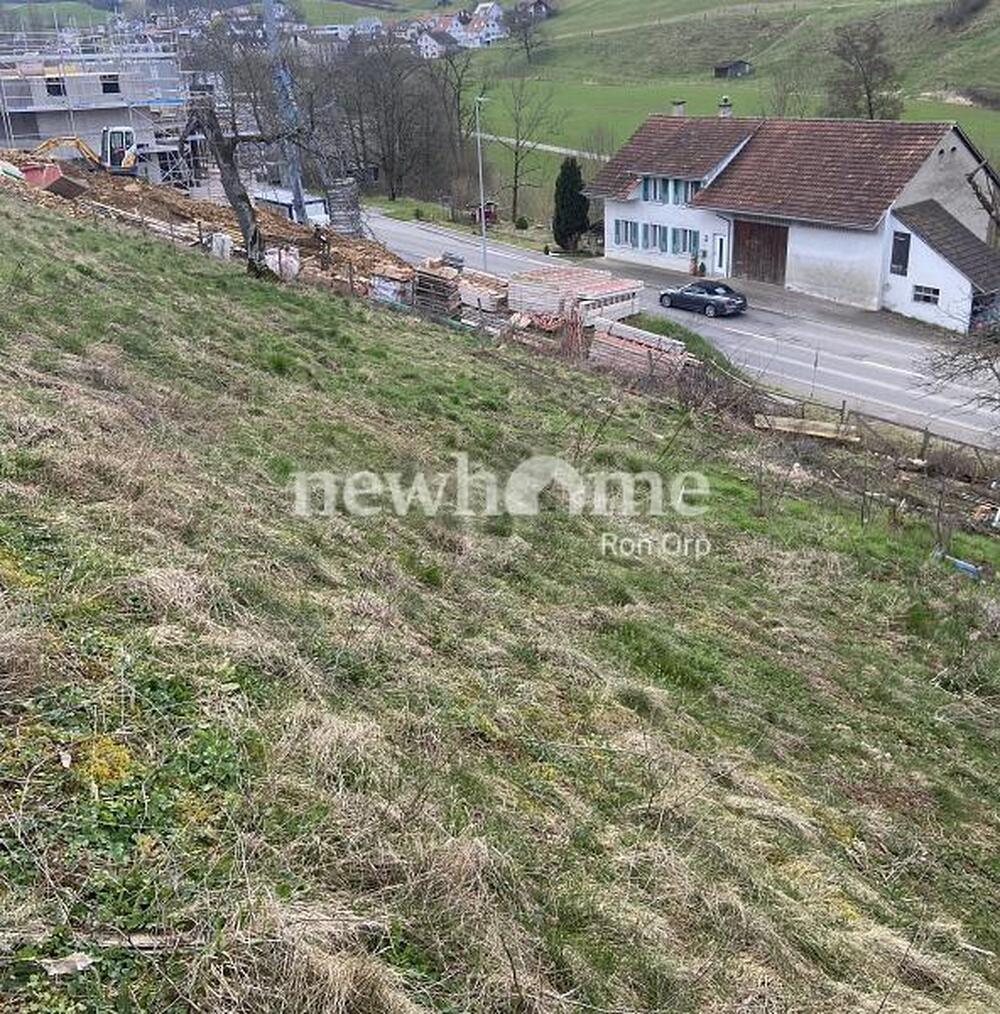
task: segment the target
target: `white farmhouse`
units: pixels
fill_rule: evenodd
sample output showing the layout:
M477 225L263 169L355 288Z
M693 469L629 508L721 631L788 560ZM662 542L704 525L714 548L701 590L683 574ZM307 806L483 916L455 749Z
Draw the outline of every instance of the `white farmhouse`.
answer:
M763 281L868 309L888 309L960 332L1000 307L1000 260L993 223L968 184L967 174L979 167L982 184L1000 193L1000 180L956 124L883 121L753 119L733 117L725 100L717 117L685 117L679 102L673 115L652 115L601 171L587 192L605 199L605 251L609 257L681 271L704 269L707 274Z
M469 48L486 48L503 39L509 34L504 21L504 11L498 3L479 3L472 13L471 18L464 28L465 45Z
M423 31L416 40L416 48L419 54L423 59L432 60L437 59L458 48L458 44L454 37L447 32L435 31Z

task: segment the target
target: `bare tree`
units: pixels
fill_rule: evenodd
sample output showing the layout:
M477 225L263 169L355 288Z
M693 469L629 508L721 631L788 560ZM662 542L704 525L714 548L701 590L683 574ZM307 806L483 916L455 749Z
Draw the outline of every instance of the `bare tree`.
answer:
M830 116L874 119L898 119L902 111L900 88L894 65L886 53L884 35L880 24L875 19L840 26L834 31L833 53L838 61L838 66L829 80L827 94L827 111Z
M433 196L435 188L439 193L441 180L449 178L449 163L453 157L454 147L450 134L451 118L441 115L440 81L434 77L426 61L419 59L410 48L390 35L351 45L346 53L336 61L332 86L343 115L343 125L356 163L378 167L382 183L391 200L407 192L419 196Z
M519 217L521 196L524 189L537 187L538 166L535 159L536 151L556 122L552 106L553 96L550 88L541 88L523 76L508 81L501 96L510 126L511 135L497 139L511 157L509 189L511 193L511 220L516 222Z
M975 196L991 220L991 233L1000 233L1000 187L987 162L983 161L971 172L967 174L966 179ZM983 181L978 180L982 173Z
M536 16L531 6L520 4L505 12L504 21L511 38L522 50L528 63L532 62L533 55L543 48L546 40L541 31L542 20Z
M954 383L973 386L982 393L973 397L972 402L990 411L1000 413L1000 294L993 294L992 305L982 308L988 317L985 322L973 322L968 334L950 338L928 360L929 371L935 385ZM965 177L977 199L989 217L989 231L995 235L1000 229L1000 183L984 161Z
M474 98L485 94L486 86L473 63L473 53L466 49L455 49L444 53L442 57L430 63L430 73L440 93L442 106L448 122L452 148L452 158L456 173L464 166L467 143L474 133Z
M950 384L974 385L981 392L970 399L970 403L992 412L1000 413L1000 321L989 324L973 326L967 334L951 337L928 360L928 367L935 386Z
M207 94L195 99L191 106L189 119L181 135L182 145L192 133L200 132L205 137L220 171L220 180L240 228L246 252L248 271L259 277L275 277L265 262L265 240L259 228L255 209L240 178L236 154L240 139L238 134L224 132L217 116L213 98Z
M596 161L601 162L608 161L618 150L621 146L621 142L615 131L605 123L601 123L593 128L585 137L582 144L582 150L596 157Z
M803 118L809 114L815 75L813 70L803 62L798 60L790 60L776 66L768 79L761 87L761 104L766 115L785 118Z

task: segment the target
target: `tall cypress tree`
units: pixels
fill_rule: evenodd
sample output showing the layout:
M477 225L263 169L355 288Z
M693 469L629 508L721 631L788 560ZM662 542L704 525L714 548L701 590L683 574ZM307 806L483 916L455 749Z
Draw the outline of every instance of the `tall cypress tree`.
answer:
M575 251L580 237L589 229L589 200L583 193L583 179L579 165L575 157L568 157L563 162L556 182L554 199L553 236L558 246L567 251Z

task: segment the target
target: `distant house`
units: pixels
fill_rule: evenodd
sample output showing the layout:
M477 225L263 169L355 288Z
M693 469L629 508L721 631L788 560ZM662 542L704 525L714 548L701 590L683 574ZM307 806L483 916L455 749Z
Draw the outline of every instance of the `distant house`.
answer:
M354 27L354 34L373 37L382 33L383 29L383 23L378 17L364 17L355 22Z
M753 66L748 60L740 59L722 62L714 65L714 77L723 79L730 78L739 78L751 75L753 72Z
M543 20L553 16L556 12L556 8L547 0L521 0L515 6L515 10L518 15L526 15L533 20Z
M493 2L482 2L477 4L472 13L472 19L479 17L489 20L498 21L503 20L504 12L502 7L499 3Z
M326 37L333 39L338 39L344 42L349 41L353 34L354 30L354 26L350 24L325 24L327 25L314 26L311 30L312 35L318 38Z
M504 11L498 3L487 2L478 4L464 28L464 45L469 48L486 48L505 37L509 34L504 22Z
M437 33L450 35L459 46L465 46L465 28L468 18L463 18L461 12L457 13L444 14L428 19L425 23L426 31L432 34Z
M459 48L458 42L450 33L439 31L423 31L416 40L416 47L419 54L423 59L431 60L438 59L446 54Z
M967 175L982 166L990 188L1000 192L1000 179L958 125L945 122L736 118L726 103L717 117L651 116L587 187L587 195L605 200L605 248L609 257L676 271L704 267L707 276L747 278L871 310L886 309L961 333L990 317L1000 305L1000 251L995 248L992 221L967 184Z

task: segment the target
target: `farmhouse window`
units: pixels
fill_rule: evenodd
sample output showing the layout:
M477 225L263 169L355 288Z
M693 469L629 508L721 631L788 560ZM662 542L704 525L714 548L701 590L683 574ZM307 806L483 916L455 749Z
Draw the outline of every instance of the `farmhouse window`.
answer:
M938 288L918 285L913 286L913 302L927 303L937 305L939 301L940 291Z
M906 276L908 272L910 245L911 238L909 233L895 231L893 235L893 240L890 271L895 275Z
M699 234L697 230L678 229L674 229L672 239L672 252L677 255L688 253L696 253L698 249L699 238Z
M47 94L51 96L66 96L66 86L64 77L47 77L45 80Z

